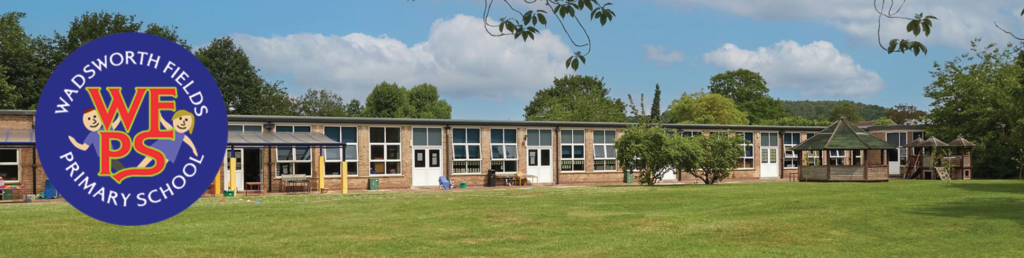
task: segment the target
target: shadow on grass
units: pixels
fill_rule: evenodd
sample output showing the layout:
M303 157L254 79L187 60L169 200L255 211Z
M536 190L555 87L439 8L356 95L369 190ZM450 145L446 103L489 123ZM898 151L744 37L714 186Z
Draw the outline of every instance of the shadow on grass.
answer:
M953 187L958 188L962 190L977 191L985 192L1004 193L1024 194L1024 183L1020 183L1014 182L1015 183L993 184L986 184L954 183L949 186Z
M937 204L933 206L927 206L915 209L909 212L914 214L955 218L972 218L990 220L1007 220L1024 225L1024 216L1021 215L1024 210L1024 202L1016 198L972 198L967 200Z

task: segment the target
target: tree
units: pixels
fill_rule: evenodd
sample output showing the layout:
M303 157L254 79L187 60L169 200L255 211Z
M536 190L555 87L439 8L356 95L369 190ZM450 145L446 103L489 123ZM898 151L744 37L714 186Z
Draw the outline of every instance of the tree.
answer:
M25 13L17 12L8 12L0 16L0 67L1 79L0 86L0 107L5 108L27 109L34 108L37 103L42 90L52 71L40 56L43 51L41 47L45 46L40 38L34 38L24 32L24 28L20 25L20 20L26 17Z
M551 87L538 91L534 98L525 109L524 118L529 121L562 121L585 122L624 122L628 121L625 114L625 103L620 99L609 97L609 90L605 86L603 79L591 76L569 75L560 78L556 78Z
M702 151L696 152L696 162L675 162L674 167L679 170L682 170L700 179L706 184L713 184L729 177L733 171L738 167L738 160L744 154L744 150L740 145L744 140L740 137L730 132L713 132L710 136L690 137L696 141L696 147Z
M817 119L813 119L815 120L800 117L789 116L781 119L761 120L756 124L761 125L788 126L828 126L834 122L832 121Z
M684 94L678 99L673 101L666 112L671 123L739 125L747 124L747 116L745 112L739 110L732 100L721 95L713 93L709 94L702 92L690 94Z
M346 105L346 113L350 116L356 117L358 116L362 116L362 115L364 108L360 102L359 100L353 99Z
M1024 150L1024 104L1024 87L1021 82L1024 78L1024 49L1019 45L1007 44L1002 50L992 43L987 46L979 46L979 40L974 40L971 45L971 51L944 63L936 63L931 74L935 81L925 87L925 96L933 99L931 112L927 118L933 122L928 125L928 134L945 139L950 139L960 135L975 142L978 146L972 153L975 178L1010 178L1022 163L1012 159Z
M784 107L789 115L814 120L828 120L830 113L836 105L845 101L783 101ZM860 116L863 120L875 120L885 115L886 108L878 105L868 104L857 102L852 102L859 112Z
M896 123L888 118L883 117L876 120L875 119L874 125L877 126L882 126L895 125Z
M660 122L662 115L660 108L661 93L660 86L659 84L656 84L656 87L653 100L652 101L651 111L650 116L655 122Z
M927 114L926 112L919 110L914 106L906 104L899 104L891 108L887 109L885 115L890 119L896 124L903 124L910 120L920 120L923 116Z
M305 116L343 117L351 115L347 111L347 107L343 100L343 98L327 90L322 89L320 90L308 89L306 93L297 100L296 107L299 114Z
M102 11L98 12L88 12L74 19L66 34L55 33L54 40L56 50L55 57L58 63L80 47L85 44L95 39L108 35L127 32L140 32L160 36L180 44L187 49L191 50L191 48L184 39L180 38L177 34L177 27L171 26L162 26L155 24L146 24L141 21L136 21L136 15L126 15L119 13L112 13Z
M852 102L848 101L843 101L836 105L831 111L829 116L829 120L834 121L843 118L853 123L858 123L862 120L856 107Z
M628 127L620 138L615 141L615 147L618 152L617 158L624 172L628 174L633 173L642 185L654 185L658 183L675 163L693 165L689 163L696 162L699 150L696 146L694 140L677 135L670 135L666 129L662 127L657 118L647 116L634 105L630 95L630 105L634 117L638 118L639 122Z
M757 73L743 68L735 70L729 71L715 75L711 78L708 88L712 93L719 94L734 100L739 109L747 113L750 120L756 124L762 119L767 120L784 118L786 114L785 108L780 100L771 98L768 94L770 90L766 85L768 83Z
M408 94L405 88L393 83L382 82L374 87L373 91L367 96L365 109L362 115L366 117L391 118L407 118L413 109L409 106Z
M252 65L247 55L240 47L236 45L230 37L216 38L208 45L198 49L195 53L196 57L204 64L216 81L220 89L229 114L268 115L285 115L298 113L292 107L292 101L279 81L271 83L265 80L258 74L259 70Z
M410 118L437 119L451 119L451 114L452 108L445 100L441 99L436 87L429 84L420 84L409 90L408 100L412 111Z
M494 37L511 36L517 40L521 38L523 41L532 40L539 31L536 26L547 26L547 15L551 14L559 24L572 44L578 48L586 48L585 52L577 51L565 61L566 68L578 69L580 63L586 64L586 56L591 52L591 38L586 28L575 12L586 10L590 12L590 20L598 20L602 26L611 21L616 15L610 8L611 2L602 4L596 0L544 0L539 2L544 4L544 8L531 9L535 7L539 7L538 0L522 0L530 10L524 12L515 7L509 0L504 1L507 6L519 16L506 16L499 18L497 24L492 24L489 20L492 15L493 0L486 0L483 14L484 28L487 33ZM570 26L577 24L585 37L581 38L576 34L570 33L566 25L566 19Z

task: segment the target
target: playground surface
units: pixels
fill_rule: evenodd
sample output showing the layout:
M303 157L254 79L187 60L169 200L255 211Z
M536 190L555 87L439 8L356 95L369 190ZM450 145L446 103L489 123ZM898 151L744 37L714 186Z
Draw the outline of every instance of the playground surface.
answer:
M897 180L885 183L797 183L779 182L712 185L543 187L533 188L512 187L471 191L402 191L350 194L271 195L263 197L203 198L179 215L153 225L130 227L111 225L89 218L64 202L54 202L0 205L0 257L101 256L135 257L314 256L374 257L385 256L512 256L577 257L638 256L669 257L692 256L949 256L968 257L985 256L1024 257L1024 188L1024 182L1015 180L995 181L986 180L954 181L948 186L942 181Z

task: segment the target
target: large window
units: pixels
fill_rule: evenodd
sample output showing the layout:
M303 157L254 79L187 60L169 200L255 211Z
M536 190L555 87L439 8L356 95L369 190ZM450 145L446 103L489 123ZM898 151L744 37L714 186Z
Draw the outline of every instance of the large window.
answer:
M331 139L336 141L345 143L344 154L341 148L336 147L326 148L325 159L325 176L332 177L340 177L342 170L342 162L347 162L347 176L358 176L358 160L357 127L347 127L325 126L325 135Z
M2 177L5 182L11 183L15 183L19 182L20 178L19 153L19 149L0 149L0 177Z
M497 172L517 172L518 149L517 142L517 134L516 129L491 129L491 168Z
M743 142L741 145L744 151L744 155L740 157L739 162L738 169L754 169L754 134L751 132L737 132L736 135L743 138Z
M442 144L442 133L441 128L412 128L412 146L417 147L413 151L413 168L440 168L440 151Z
M820 152L818 151L808 151L806 155L807 157L807 166L818 166L823 165L820 161ZM808 139L812 138L815 134L816 133L807 133L806 135L806 139Z
M594 171L616 171L616 150L614 144L616 137L616 131L612 130L594 130Z
M847 155L845 150L828 150L829 155L829 159L830 165L837 166L841 166L845 165L846 154Z
M585 158L584 153L585 147L584 130L561 130L561 171L568 172L585 172Z
M312 176L311 152L309 147L279 147L277 150L277 176L288 175L301 175ZM275 132L280 133L307 133L311 132L311 126L276 126Z
M897 152L890 151L889 160L890 162L894 162L899 161L901 166L906 165L907 157L907 150L906 146L907 142L907 133L903 132L897 133L886 133L886 141L891 144L898 146Z
M794 168L798 167L799 163L799 156L796 151L793 150L794 147L800 143L800 133L783 133L784 159L783 163L785 168Z
M452 173L459 174L464 174L481 173L480 138L480 129L454 128L452 131L453 146L454 150L453 165L453 169Z
M912 132L912 136L910 140L912 141L917 139L921 139L924 140L925 138L925 132ZM911 148L911 155L918 155L917 150L917 148Z
M371 127L370 130L370 166L370 175L401 175L401 155L400 151L401 139L401 131L399 127Z

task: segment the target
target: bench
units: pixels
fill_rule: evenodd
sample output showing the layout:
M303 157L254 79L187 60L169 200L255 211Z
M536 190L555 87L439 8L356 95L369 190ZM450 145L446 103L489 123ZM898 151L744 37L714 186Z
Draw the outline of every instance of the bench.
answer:
M284 186L284 190L286 194L299 193L308 193L311 189L310 184L310 180L304 175L285 175L281 176Z

